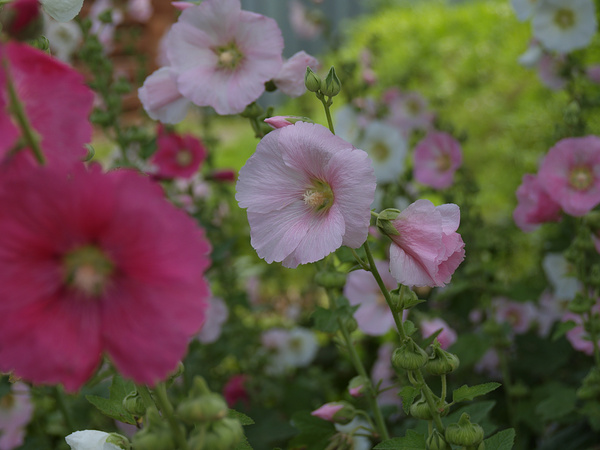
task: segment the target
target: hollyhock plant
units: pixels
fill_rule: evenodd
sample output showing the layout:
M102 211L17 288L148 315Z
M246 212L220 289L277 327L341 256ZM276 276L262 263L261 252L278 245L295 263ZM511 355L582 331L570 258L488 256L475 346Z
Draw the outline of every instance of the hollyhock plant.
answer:
M452 185L455 171L462 165L462 156L461 147L458 141L449 134L442 132L431 132L416 145L414 156L414 177L418 182L437 189L444 189Z
M343 245L358 249L367 238L370 216L370 205L374 199L375 177L367 154L334 135L322 125L300 122L278 129L266 135L259 143L255 152L240 171L236 189L236 198L241 208L247 208L251 232L251 243L260 257L270 263L274 261L281 262L286 267L294 268L301 264L318 261Z
M399 283L410 286L443 286L450 281L452 275L465 257L464 243L461 237L457 232L460 220L460 211L458 206L454 204L446 204L436 207L428 200L421 199L416 201L398 214L391 224L398 234L388 234L392 242L390 250L390 271L392 275Z
M206 151L201 142L195 137L191 135L180 135L174 132L164 131L162 127L159 127L159 134L157 140L157 150L151 158L151 163L157 167L156 175L161 178L190 178L195 174L206 157Z
M170 67L162 67L148 76L138 91L139 98L147 114L153 119L168 124L175 124L181 122L186 116L191 102L180 93L177 86L177 72Z
M375 176L380 183L397 181L404 170L407 150L407 146L406 141L397 128L380 121L373 121L365 128L363 138L360 142L360 147L366 151L371 159Z
M391 311L372 273L365 270L355 270L348 274L347 281L344 287L344 293L351 305L357 305L360 307L355 311L354 316L360 329L366 334L374 336L379 336L387 333L390 329L395 328L395 322ZM389 264L385 261L377 261L375 263L384 283L388 290L392 290L397 288L397 282L391 275L389 271Z
M165 199L159 186L143 175L127 170L119 170L103 174L97 165L87 169L80 164L69 170L31 169L26 175L8 176L3 180L0 196L0 307L0 371L9 372L37 384L63 384L68 391L78 390L97 368L103 353L107 354L122 375L139 383L153 384L167 377L184 355L190 338L198 332L204 321L209 293L203 274L209 264L209 246L202 232L188 216L175 208Z
M94 93L85 85L83 76L70 67L45 53L25 44L11 42L4 45L0 43L0 58L3 54L7 61L18 99L23 105L25 113L32 127L40 138L40 146L49 165L62 164L71 164L84 158L88 152L83 146L91 140L92 128L88 120L93 105ZM31 151L20 150L11 158L8 154L15 146L21 136L21 132L8 113L9 102L6 73L0 68L0 153L0 165L9 163L9 159L34 161ZM56 114L56 105L61 105L61 114Z
M518 203L513 213L513 218L515 223L522 231L527 232L533 231L543 223L550 222L556 222L560 220L562 216L561 206L553 200L540 183L537 176L532 174L525 174L521 184L516 192Z
M566 213L575 216L583 216L600 203L600 137L591 135L589 136L563 139L551 148L541 164L538 174L538 181L543 188L554 201L559 204Z
M241 113L247 105L258 99L265 89L264 83L276 77L282 68L283 37L275 20L252 12L241 10L240 0L207 0L198 5L186 8L181 14L169 33L166 42L168 58L178 75L177 80L179 91L197 106L212 106L218 114L224 115Z
M290 97L297 97L303 94L306 90L304 79L307 66L316 71L320 66L317 59L301 50L295 54L289 59L283 63L281 70L273 80L274 83L279 90Z
M25 384L21 382L17 382L12 385L9 393L0 398L0 450L10 450L20 447L24 443L26 432L26 428L33 417L34 410L34 406L30 398L29 387Z
M428 320L422 320L420 324L420 328L423 338L427 338L439 330L442 329L441 333L436 338L440 344L441 348L445 350L457 341L457 334L442 318L433 318Z
M586 47L591 41L597 30L597 24L595 8L593 0L545 0L539 2L539 6L535 9L532 22L534 35L547 49L565 53Z

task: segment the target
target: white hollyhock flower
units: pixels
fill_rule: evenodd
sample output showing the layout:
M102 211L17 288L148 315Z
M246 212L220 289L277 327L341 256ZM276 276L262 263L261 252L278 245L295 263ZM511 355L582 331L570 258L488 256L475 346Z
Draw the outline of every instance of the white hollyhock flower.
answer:
M392 182L397 180L405 168L405 162L407 150L406 140L400 132L398 128L379 121L373 121L365 129L363 138L358 147L367 152L373 164L374 172L378 182Z
M67 22L73 19L80 11L83 4L83 0L41 0L42 6L46 12L56 20L62 22Z
M120 450L130 448L128 440L124 437L115 433L108 433L96 430L84 430L82 431L77 431L65 437L66 442L71 448L71 450Z
M82 42L83 36L81 29L78 24L72 21L68 22L58 22L46 16L44 24L44 32L49 42L49 46L54 55L59 59L65 62L69 63L72 56Z
M575 277L574 268L566 259L562 253L548 253L544 258L542 263L546 276L553 288L555 297L561 300L572 300L582 287L580 281Z
M524 21L530 18L533 14L535 9L539 4L541 0L511 0L511 3L519 20Z
M565 53L586 47L590 42L597 29L596 13L593 0L544 0L535 11L532 22L534 35L547 49Z

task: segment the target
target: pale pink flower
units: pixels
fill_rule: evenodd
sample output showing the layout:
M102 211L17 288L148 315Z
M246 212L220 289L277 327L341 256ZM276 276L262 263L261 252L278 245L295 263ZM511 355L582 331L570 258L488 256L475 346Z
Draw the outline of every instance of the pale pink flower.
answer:
M293 268L300 264L318 261L342 245L357 248L366 241L370 219L370 205L374 197L375 179L371 165L366 153L334 135L322 125L298 122L292 125L272 131L261 140L256 151L239 173L236 198L242 208L247 208L251 232L251 243L260 257L270 263L274 261L281 262L284 266Z
M518 203L513 213L513 219L518 227L523 231L527 232L532 231L539 227L542 223L549 222L556 222L560 220L562 215L562 211L560 205L554 201L541 185L536 175L530 174L525 174L521 184L516 192Z
M565 311L564 301L552 294L551 290L545 290L539 299L538 303L539 307L535 319L538 326L538 334L542 337L548 337L554 323L560 320Z
M485 373L493 379L502 379L502 374L500 368L500 361L499 356L495 348L489 348L486 352L481 358L475 365L474 368L475 372L480 373Z
M386 333L395 326L393 315L372 273L364 270L355 270L348 274L347 281L344 287L344 294L352 305L359 305L359 308L355 311L354 316L360 329L366 334L374 336L382 335ZM388 290L392 290L397 288L397 282L391 275L389 271L389 265L387 261L376 261L376 266Z
M427 320L421 320L420 327L421 333L424 339L427 338L442 328L441 333L436 338L440 344L441 348L445 350L457 341L457 332L449 326L442 318L434 318Z
M163 123L174 124L181 122L187 114L190 103L179 91L177 85L177 73L170 67L162 67L148 76L138 91L139 98L145 110L150 117Z
M372 368L371 377L374 386L379 386L380 393L377 397L377 401L380 406L387 405L392 405L401 406L401 399L398 395L398 390L391 387L395 385L396 373L391 364L391 358L395 347L392 343L388 342L381 345L378 350L377 358Z
M107 354L122 375L139 383L153 384L167 376L184 356L189 340L203 325L209 292L203 274L209 264L209 245L195 222L165 199L161 189L150 178L130 170L118 170L103 174L97 165L87 170L82 163L68 171L33 168L25 174L4 177L0 191L0 302L0 342L11 345L0 345L0 372L14 371L15 375L37 384L63 384L68 391L78 390L97 368L103 353Z
M34 410L34 406L30 398L29 387L25 384L21 382L16 382L11 387L11 391L0 399L0 450L11 450L20 447L24 442L26 432L26 428L33 416Z
M303 94L306 90L304 78L308 67L316 71L320 66L317 59L301 50L291 57L291 58L284 62L282 68L273 81L278 89L285 94L291 97L297 97Z
M562 72L566 61L565 55L557 55L544 52L541 56L538 65L538 75L543 84L551 90L559 90L564 88L567 84L567 80Z
M586 70L586 74L589 80L596 84L600 84L600 64L594 64L596 65L589 66Z
M437 189L443 189L452 185L455 171L462 165L462 155L460 143L449 134L442 132L431 132L416 145L414 156L414 177L418 182Z
M460 220L460 211L458 206L454 204L446 204L436 207L428 200L418 200L399 214L397 218L390 222L400 234L390 236L392 243L390 250L390 272L399 283L410 286L443 286L450 281L452 275L463 260L465 255L463 239L457 232Z
M407 137L413 130L427 130L431 128L434 119L434 115L429 109L427 101L419 92L402 92L395 88L391 88L384 92L382 100L389 110L389 122L397 126Z
M222 298L216 297L211 297L208 302L208 307L206 311L206 317L205 322L197 336L197 339L204 344L212 343L216 341L221 334L223 324L226 322L229 316L229 311L225 302Z
M178 89L187 98L198 106L212 106L219 115L242 113L247 105L258 99L265 89L264 83L277 76L282 66L283 39L279 27L273 19L251 12L241 10L240 0L205 0L199 5L187 8L181 14L169 33L167 39L167 53L173 67L178 74Z
M509 323L511 330L515 334L522 334L528 331L537 316L537 310L531 301L521 302L513 301L503 297L497 297L492 300L492 306L495 318L498 323Z
M135 20L143 23L147 22L151 17L153 13L153 8L151 0L128 0L127 7L127 11L130 16Z
M191 2L185 1L175 1L171 2L172 6L181 11L182 11L191 7L195 6L196 4Z
M289 18L290 24L294 32L304 39L315 39L324 29L324 20L322 16L315 11L309 11L299 0L291 0L289 3L290 7L289 14Z
M49 165L69 165L84 158L88 151L83 146L91 140L92 128L88 120L92 107L94 94L85 84L83 76L67 65L39 50L24 44L11 42L7 44L0 44L0 59L6 57L11 76L16 89L17 95L33 128L40 138L40 146ZM9 103L4 70L0 66L0 146L0 165L6 165L15 160L33 163L32 151L24 148L12 156L8 155L22 134L8 111Z
M264 119L264 122L268 124L275 129L282 128L286 126L291 125L299 121L306 121L307 119L303 117L297 116L275 116Z
M91 7L88 17L92 22L91 33L97 36L103 47L104 52L108 54L113 50L114 44L114 39L117 26L122 23L124 19L124 15L121 9L115 7L112 0L96 0ZM107 12L110 14L111 19L111 23L106 23L99 18Z
M161 178L190 178L195 174L206 157L206 151L199 139L191 135L182 135L172 132L168 132L160 131L157 140L157 150L152 157L151 161L157 168L156 175Z
M328 421L333 422L335 414L337 413L345 407L345 404L338 402L331 402L323 405L319 408L311 412L311 415L315 416Z
M553 200L557 202L566 213L575 216L583 216L600 203L600 137L591 135L585 137L567 138L557 142L555 146L551 148L541 164L538 175L539 182Z
M566 312L562 318L562 322L573 321L577 325L566 333L567 339L575 350L582 352L588 355L592 355L594 351L594 345L589 334L584 327L581 315L570 312ZM592 309L592 311L598 313L600 308L597 303ZM600 346L600 341L598 343Z

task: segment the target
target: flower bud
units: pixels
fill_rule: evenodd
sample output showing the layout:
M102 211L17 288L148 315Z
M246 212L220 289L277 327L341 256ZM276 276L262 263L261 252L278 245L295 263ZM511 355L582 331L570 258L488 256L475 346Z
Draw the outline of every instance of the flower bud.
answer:
M142 399L136 389L125 396L122 402L122 405L125 410L134 416L143 416L146 412L146 407Z
M387 236L397 236L401 233L397 230L391 222L391 220L395 220L400 213L400 211L396 209L387 209L379 213L376 221L376 225L379 230L383 234Z
M356 376L350 380L348 388L350 395L354 397L362 397L366 391L369 384L369 380L362 376Z
M189 446L191 450L230 450L235 448L242 440L244 436L244 432L241 424L238 419L229 418L225 418L212 424L205 434L200 433L192 436L189 441Z
M299 121L305 122L312 123L312 120L308 118L299 116L275 116L264 119L264 122L268 124L275 129L280 128L291 125Z
M426 352L409 337L405 339L400 347L395 350L392 356L392 364L394 368L398 370L402 369L407 370L416 370L424 366L427 362L429 358Z
M457 356L442 349L437 338L433 345L433 353L426 366L426 370L433 375L444 375L452 372L458 368L460 362Z
M110 434L106 440L106 443L109 443L114 445L124 450L129 450L131 449L131 445L128 439L125 437L117 433L110 433Z
M437 430L434 430L432 434L427 438L426 445L427 450L450 450L449 446L445 440L444 436Z
M332 422L344 425L352 421L352 420L356 415L356 411L353 405L344 401L332 402L325 404L316 410L311 412L311 415Z
M258 117L264 114L264 109L259 105L255 102L254 102L246 106L246 107L242 113L240 113L240 116L246 118L253 118Z
M426 398L422 391L420 398L413 403L410 408L410 415L418 419L425 420L432 420L433 418L428 404ZM442 417L448 414L449 410L448 403L444 401L440 398L432 394L434 406Z
M43 30L43 17L40 11L40 4L38 0L16 0L0 9L0 27L12 38L18 40L31 40L36 38L42 34Z
M319 76L313 72L313 70L309 67L307 67L305 75L305 85L307 90L311 92L318 92L321 86L321 80Z
M214 393L210 393L202 396L184 400L177 406L177 415L186 423L192 424L200 422L208 422L220 420L227 416L228 408L227 404L221 395Z
M341 288L345 285L346 281L346 274L338 272L330 272L320 271L315 276L315 281L318 285L328 289Z
M329 97L333 97L339 94L341 90L341 83L337 75L333 66L332 66L329 71L325 79L321 81L321 85L320 89L323 95L325 95Z
M445 433L445 438L449 444L466 447L471 447L479 445L483 440L484 436L484 432L481 426L470 422L470 417L467 413L463 413L458 422L447 426Z

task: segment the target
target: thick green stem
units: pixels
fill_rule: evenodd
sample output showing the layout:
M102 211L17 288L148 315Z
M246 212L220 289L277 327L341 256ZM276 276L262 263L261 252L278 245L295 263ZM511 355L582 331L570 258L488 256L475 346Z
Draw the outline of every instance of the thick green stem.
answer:
M326 102L325 97L325 96L321 94L322 95L317 95L317 96L322 103L324 107L326 116L328 122L328 126L333 135L335 132L333 123L330 111L330 107L333 102L332 101L331 96Z
M77 431L68 407L66 403L64 392L62 386L54 386L54 396L58 407L63 417L68 428L72 432Z
M179 423L175 417L173 407L170 402L167 395L166 387L164 383L158 383L154 391L157 405L158 405L163 415L167 420L171 428L179 449L184 450L190 450L184 434Z
M425 397L434 421L437 429L440 433L444 433L445 428L441 420L440 414L433 398L433 394L431 390L425 381L423 376L420 370L413 371L416 375L416 379L422 387L421 389Z
M362 362L352 342L346 325L342 319L338 317L337 321L346 347L348 351L351 361L359 375L365 380L367 380L367 397L369 404L374 416L376 427L381 437L385 440L390 438L384 419L376 399L377 394ZM335 309L335 303L332 296L329 295L331 309Z
M442 401L445 401L447 394L447 383L446 374L442 374L441 377L441 396Z
M356 251L355 249L350 248L351 251L356 260L361 267L365 270L371 271L370 270L370 268L368 264L364 262L360 256Z
M363 245L373 275L391 311L397 328L399 333L402 340L406 339L407 336L403 327L401 316L402 312L401 311L397 311L392 302L389 292L382 279L379 273L375 264L373 256L367 240Z

